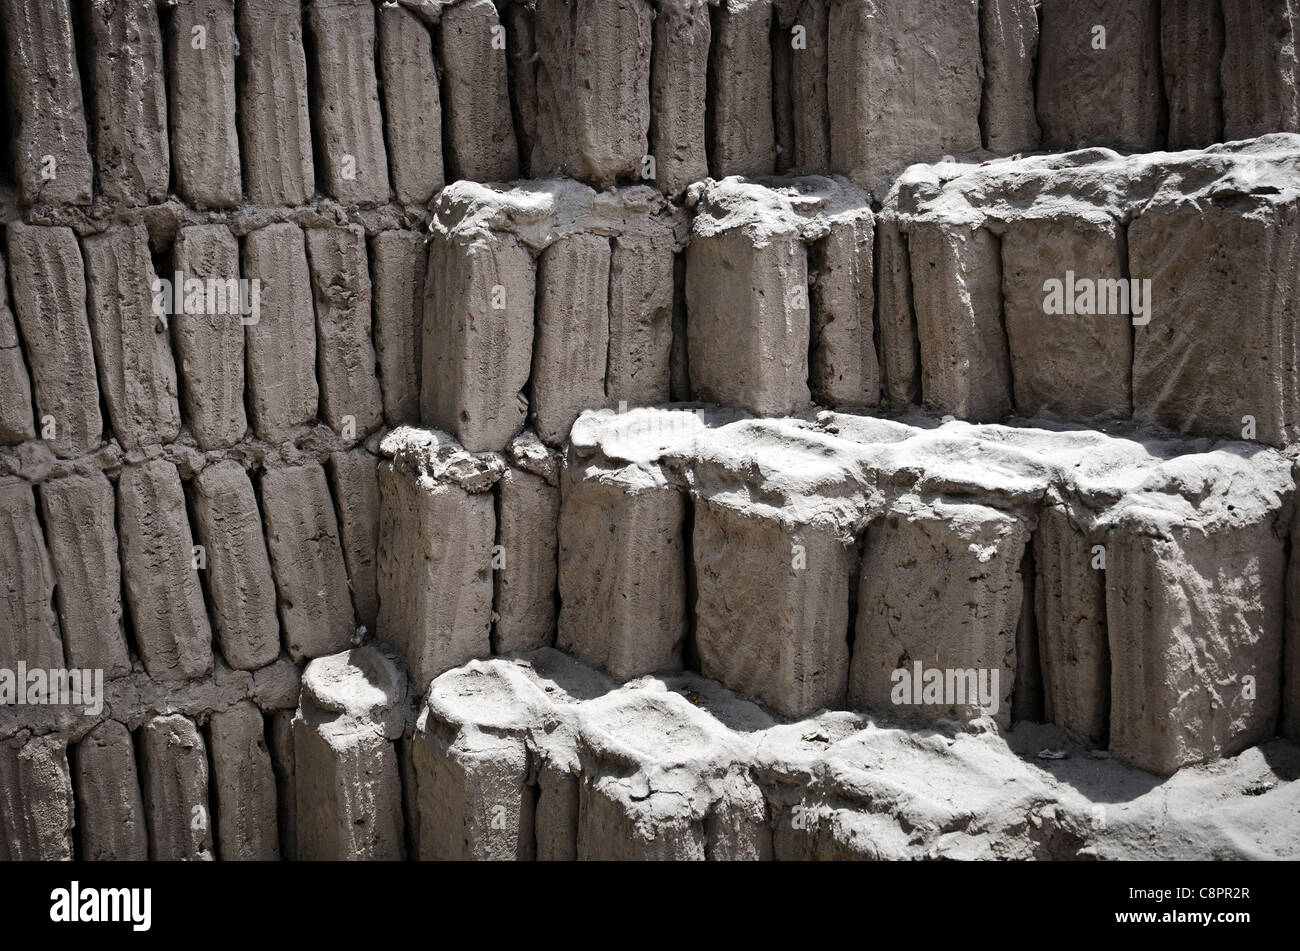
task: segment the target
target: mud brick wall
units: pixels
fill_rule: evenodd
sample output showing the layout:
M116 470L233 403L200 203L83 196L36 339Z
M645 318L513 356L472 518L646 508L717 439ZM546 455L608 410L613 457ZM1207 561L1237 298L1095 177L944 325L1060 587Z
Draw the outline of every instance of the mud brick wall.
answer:
M340 688L375 698L366 717L341 716L375 779L373 797L356 799L336 828L379 828L404 813L410 819L408 856L429 860L697 860L971 858L1119 858L1150 854L1151 844L1134 842L1132 832L1156 822L1179 833L1159 838L1153 852L1170 858L1209 847L1221 855L1252 855L1252 845L1233 845L1233 836L1267 815L1256 797L1244 797L1241 816L1234 810L1173 808L1173 797L1190 788L1171 779L1173 789L1098 808L1085 793L1087 778L1106 783L1131 781L1137 774L1113 759L1093 759L1053 776L1013 755L989 756L987 738L961 734L919 740L907 730L880 728L857 715L828 712L793 723L774 717L763 707L690 671L622 684L562 652L545 648L513 657L470 662L433 681L409 740L384 743L392 715L371 671L385 660L352 651ZM1222 772L1227 784L1257 782L1271 772L1262 758L1245 755ZM406 798L399 804L390 791L394 751ZM912 774L926 777L917 785L900 778Z
M348 205L423 204L450 180L501 181L559 174L597 186L644 181L673 196L704 177L834 171L876 189L908 164L949 155L987 156L1101 145L1138 151L1196 147L1273 132L1300 132L1296 93L1295 12L1285 0L1041 0L943 0L940 11L920 0L867 4L854 0L501 0L316 1L302 5L282 0L196 0L179 4L6 0L4 41L12 142L5 173L23 206L148 205L173 193L195 208L307 204L317 191Z
M1010 414L1098 422L1130 418L1188 433L1251 439L1282 448L1293 443L1300 414L1294 371L1295 138L1266 136L1197 152L1123 157L1104 149L970 167L916 168L897 182L880 213L877 241L877 320L886 392L893 401L915 401L936 412L979 421L999 420ZM1140 314L1130 293L1134 283L1147 297ZM1219 319L1224 307L1241 316L1230 328ZM1057 281L1061 294L1049 310L1049 281Z
M1125 434L943 425L823 413L813 422L750 420L735 411L588 411L576 423L563 461L528 432L502 453L469 453L438 432L401 428L385 439L381 473L380 604L394 607L379 623L410 670L416 692L470 659L551 646L623 682L684 666L793 719L827 709L898 710L891 672L912 665L999 670L995 711L974 704L925 713L932 719L1050 722L1136 766L1163 774L1239 751L1289 729L1298 684L1279 667L1296 634L1284 611L1296 480L1288 457L1244 445ZM1213 684L1197 680L1206 668L1217 671Z
M1300 131L1295 95L1294 11L1284 2L1241 3L1084 0L1016 0L862 3L857 0L642 0L613 3L543 0L506 8L509 91L522 172L537 178L556 171L598 185L647 177L671 195L707 174L715 176L834 171L874 188L909 164L948 154L1006 155L1041 147L1054 151L1099 144L1136 151L1197 147L1274 131Z
M866 195L843 179L807 178L776 190L731 179L703 188L698 197L686 265L685 292L689 374L692 396L714 403L747 407L762 415L784 415L805 410L813 401L825 405L869 407L879 404L880 376L872 328L874 301L871 261L875 222Z
M402 427L387 435L381 447L388 459L380 467L381 513L377 572L381 609L379 627L404 659L418 691L440 673L472 658L537 648L551 643L555 634L557 522L560 508L560 455L529 430L514 439L503 453L469 453L445 433Z
M6 857L169 858L292 858L293 762L287 724L298 704L301 663L374 635L377 621L378 438L385 424L417 419L426 202L443 183L426 172L424 138L393 145L397 193L391 193L375 48L386 13L367 4L319 4L304 16L298 4L198 0L174 6L104 3L7 4L0 15L6 83L0 348L4 361L0 477L5 533L0 572L8 581L0 664L100 669L105 680L102 710L5 706L0 713L6 793L16 797L4 819ZM389 26L393 76L422 52ZM410 111L424 115L423 89L406 90Z
M892 671L908 663L1002 670L997 722L1045 716L1136 765L1161 773L1273 735L1284 701L1291 710L1297 685L1276 678L1284 638L1295 638L1283 613L1294 480L1289 459L1267 450L1239 458L1240 445L947 424L931 431L900 422L825 413L813 425L646 411L588 413L575 428L565 469L559 527L559 647L623 680L674 666L685 652L700 673L794 718L828 707L889 709ZM1177 488L1194 471L1209 494ZM1222 674L1213 685L1193 683L1196 669ZM1247 676L1268 695L1231 688ZM960 718L980 715L973 709L935 714Z
M1297 418L1293 324L1297 131L1295 10L1284 0L943 0L643 0L0 0L0 666L102 670L103 707L0 706L0 859L891 857L911 848L829 758L804 756L801 736L822 736L856 765L923 753L862 736L854 710L885 708L899 658L1003 671L993 729L1045 720L1141 769L1165 774L1300 731L1292 463ZM1153 281L1151 324L1083 323L1048 338L1041 330L1040 284L1064 271ZM978 854L1060 855L1105 845L1082 831L1088 803L1028 775L1022 788L1065 803L1046 831L1026 832L1010 808L969 848ZM913 407L970 420L1135 424L1128 438L939 424ZM960 811L912 802L910 820L933 854L962 854L943 837ZM791 814L841 801L831 831L791 834ZM986 790L943 761L969 812L991 809ZM695 399L706 416L634 409ZM665 691L636 681L680 668ZM1184 668L1220 674L1211 691Z
M433 207L423 323L421 420L453 435L470 451L500 450L529 423L550 445L562 445L579 411L608 402L659 403L671 398L676 261L688 229L686 216L652 189L638 185L599 193L577 182L557 179L505 188L459 182L443 189Z

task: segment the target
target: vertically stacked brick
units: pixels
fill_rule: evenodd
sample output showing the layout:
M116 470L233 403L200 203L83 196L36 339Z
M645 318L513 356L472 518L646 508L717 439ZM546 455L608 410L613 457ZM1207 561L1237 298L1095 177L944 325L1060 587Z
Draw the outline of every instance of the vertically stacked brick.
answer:
M829 5L822 0L800 0L795 11L795 19L789 31L782 31L776 42L789 51L792 121L792 154L789 159L791 170L812 173L823 172L831 167L828 66L829 38Z
M306 231L315 313L321 416L336 431L362 438L383 423L382 399L375 371L375 357L371 334L371 288L364 231L357 225L345 227L312 228Z
M833 224L829 234L810 248L808 265L811 281L809 381L813 401L822 406L871 407L880 403L881 376L874 335L875 296L873 278L874 223L869 209L863 208L861 216Z
M706 852L706 839L702 823L691 822L688 815L675 815L666 808L670 795L654 795L651 802L642 801L627 780L616 776L598 777L590 784L582 787L584 808L579 812L578 857L583 860L610 861L704 861ZM648 835L649 816L654 815L656 805L669 814L655 823L655 835Z
M530 159L533 178L557 172L601 186L639 176L646 151L650 104L649 86L653 11L648 0L540 0L533 19L537 56L537 144Z
M261 516L250 479L239 463L229 460L209 465L194 480L192 497L198 541L205 548L205 575L217 639L227 664L236 670L254 670L273 662L279 654L280 642L276 592L261 526Z
M673 342L674 252L669 235L628 232L610 241L608 284L608 361L604 373L604 391L610 398L636 404L655 404L667 402L670 397L671 352Z
M379 605L378 629L403 652L415 689L422 692L439 673L473 658L489 655L493 596L492 551L495 540L494 496L488 491L472 492L456 482L431 479L400 458L382 464L378 470L381 496L378 573Z
M1033 81L1039 42L1038 5L1034 0L985 0L980 5L980 36L984 61L985 74L981 115L986 147L995 153L1005 155L1037 148L1042 134L1036 117Z
M359 622L370 631L376 631L378 604L376 581L376 564L380 515L380 499L377 470L378 460L362 447L350 451L331 453L329 461L330 475L336 507L339 513L342 544L354 604Z
M12 739L0 745L0 861L64 861L73 859L72 830L75 824L74 799L64 740L52 736L34 738L24 743Z
M724 794L712 804L704 820L706 860L727 862L748 861L770 861L774 856L771 808L764 794L745 769L732 768L720 784Z
M536 858L541 861L574 861L578 858L577 838L580 810L580 781L559 757L545 756L542 761L536 782L537 798L534 809L534 827L536 838Z
M80 833L81 858L92 861L146 861L149 856L148 829L132 737L127 728L115 720L106 720L88 733L76 747L74 762L76 796Z
M1160 0L1057 0L1042 5L1037 80L1037 108L1045 147L1052 150L1070 150L1083 144L1104 145L1135 151L1152 151L1165 145L1165 130L1160 63Z
M1150 202L1128 228L1129 270L1133 276L1150 281L1150 322L1133 329L1133 405L1135 418L1183 431L1192 430L1235 438L1252 435L1247 427L1253 419L1255 439L1273 445L1284 445L1300 434L1300 339L1297 335L1297 302L1300 298L1300 206L1292 199L1266 191L1228 204L1202 202L1175 196ZM1223 321L1224 312L1238 315L1235 321Z
M954 223L913 222L907 239L910 262L913 303L920 347L922 376L921 387L925 405L935 411L977 421L1001 420L1012 408L1010 365L1001 317L1000 264L998 242L987 230Z
M527 249L512 235L468 236L435 233L430 248L426 286L421 404L422 421L451 433L470 451L499 450L523 428L528 406L521 395L529 379L533 348L534 302L536 267Z
M849 665L848 638L850 584L857 566L856 551L834 527L784 523L780 514L698 499L696 504L692 545L696 588L696 638L702 674L736 691L755 696L785 716L802 716L824 707L842 708Z
M716 721L676 692L616 691L585 704L583 725L578 738L578 757L583 775L580 785L576 850L578 859L616 861L735 859L762 855L767 818L761 795L735 762L744 756ZM663 743L646 737L674 737L671 753Z
M688 504L680 490L668 484L658 467L608 466L571 458L562 473L559 530L558 577L560 604L556 647L623 680L680 665L687 630L685 522Z
M101 385L114 435L124 448L131 449L174 442L181 426L176 373L167 318L154 313L153 283L156 279L150 254L148 233L143 225L116 226L84 240L91 326Z
M64 653L53 603L55 579L43 535L31 486L21 481L0 482L0 581L3 599L0 603L0 616L4 622L0 635L0 668L15 672L20 661L32 668L49 669L63 667Z
M712 175L719 178L730 175L771 175L775 169L775 135L772 106L772 57L771 52L772 0L722 0L714 21L715 29L709 81L713 122L710 158Z
M0 444L15 444L35 438L31 392L31 383L23 357L14 317L9 305L8 285L4 259L0 256Z
M1229 756L1274 735L1280 706L1286 533L1289 524L1272 499L1272 511L1258 506L1258 497L1238 497L1232 504L1212 498L1207 506L1225 509L1216 519L1173 507L1161 497L1117 513L1107 542L1106 609L1111 671L1110 749L1117 758L1152 772L1169 774L1186 765Z
M405 678L389 659L368 647L313 661L304 672L302 697L293 725L296 856L302 860L400 860L404 854L401 783L395 741L401 734L401 717L397 707L406 690Z
M267 542L279 597L280 612L287 649L295 661L329 654L346 648L355 634L354 616L334 505L322 466L310 461L306 465L268 469L261 478L261 500Z
M1167 146L1171 150L1203 147L1223 140L1223 87L1219 76L1225 47L1223 0L1162 0L1160 19L1160 53L1169 120ZM1256 77L1251 76L1251 104L1255 103ZM1234 3L1230 0L1227 5L1235 9L1249 7L1252 3ZM1229 15L1235 19L1240 13L1235 12Z
M146 204L159 202L166 197L170 176L166 94L163 76L163 51L155 0L89 0L91 82L98 182L106 199L119 204Z
M24 204L87 204L92 198L92 173L75 36L72 28L70 0L4 0L0 7L0 29L4 33L7 91L14 113L14 141L15 171L20 198Z
M318 402L316 326L311 297L309 270L301 228L289 223L277 223L251 232L243 241L243 272L246 279L260 281L260 316L257 324L246 327L248 401L255 433L271 443L286 438L293 427L315 420Z
M92 339L86 309L85 273L80 249L72 229L28 226L17 222L7 225L8 250L15 312L32 372L37 430L58 456L66 458L87 454L99 447L103 429Z
M412 766L417 791L413 821L418 825L419 859L439 861L531 860L537 856L536 800L529 779L533 762L526 739L539 701L538 688L505 671L472 662L435 680L421 709L411 746ZM476 695L481 690L492 691L491 710Z
M403 423L418 423L420 415L420 374L424 311L426 256L424 235L411 231L387 230L371 239L370 250L373 265L374 321L374 345L383 401L385 421L391 426Z
M102 474L72 475L43 482L38 490L57 587L56 594L66 659L71 667L103 670L106 680L121 676L131 670L123 622L122 592L114 492L112 485Z
M1116 297L1127 280L1123 227L1109 217L1083 213L1076 216L1024 217L1009 223L1001 239L1003 308L1016 410L1028 418L1047 411L1069 420L1124 419L1131 414L1132 318L1129 313L1110 313L1111 287ZM1073 300L1065 313L1047 313L1044 289L1048 281L1060 281L1064 294L1074 295L1074 289L1063 289L1071 274L1097 283L1100 314L1073 314Z
M444 184L441 98L430 32L413 13L395 4L384 4L377 7L379 64L382 81L388 159L393 188L400 203L426 204Z
M389 200L388 166L374 58L375 38L375 5L369 0L313 0L307 7L307 20L311 33L313 56L312 91L312 120L328 195L345 204L375 204Z
M494 652L501 653L529 650L549 644L554 634L556 622L557 538L560 495L558 486L531 472L511 466L498 483L497 520L497 544L501 546L505 563L495 570L495 599Z
M891 403L901 406L916 401L920 398L921 361L912 296L911 272L906 236L893 216L879 216L874 246L877 302L876 316L879 333L879 356L885 394Z
M1220 76L1223 93L1224 140L1232 141L1273 132L1300 132L1300 52L1297 48L1297 29L1300 25L1300 11L1292 0L1223 0L1221 7L1225 39Z
M308 201L315 192L311 129L308 111L307 77L300 5L279 0L242 0L237 7L238 65L238 95L244 184L249 199L257 205L299 205Z
M277 822L277 796L275 778L265 738L263 714L251 701L241 700L227 710L214 712L209 722L209 736L211 744L217 851L223 861L274 861L280 858Z
M550 445L563 444L573 423L582 410L602 404L605 398L605 374L609 344L610 240L600 235L581 234L556 241L543 252L537 265L537 295L536 346L532 379L532 404L538 434Z
M244 321L260 321L260 292L257 301L257 313L252 312L254 299L251 286L241 293L239 244L224 225L202 225L180 228L173 250L174 272L166 277L170 282L178 272L185 283L180 290L183 300L190 298L189 289L202 294L203 306L200 312L172 315L171 327L179 360L181 402L185 419L201 450L228 448L244 438L248 427L245 406Z
M794 116L792 66L793 49L787 39L786 23L780 15L781 5L777 4L775 23L773 28L771 44L772 72L773 122L775 144L774 163L776 175L790 174L794 161Z
M808 375L809 308L807 254L799 233L799 220L783 197L758 185L724 182L717 186L717 206L701 206L694 222L692 240L687 250L686 283L691 384L695 398L745 408L763 416L781 416L802 410L809 404Z
M561 445L578 413L609 401L663 401L671 390L676 254L686 220L654 188L638 185L601 192L569 179L552 179L505 188L460 181L444 189L436 203L426 283L422 384L422 422L453 435L470 451L502 451L530 418L537 433L550 445Z
M440 23L443 78L444 141L447 146L445 159L448 180L505 181L515 178L519 171L518 153L509 96L508 70L504 43L495 42L505 31L492 0L466 0L444 10Z
M865 540L848 695L850 706L918 715L930 720L948 717L967 719L988 715L1003 727L1011 725L1011 699L1017 671L1016 642L1024 585L1019 571L1029 534L1027 525L1013 514L979 504L938 501L894 510L870 526ZM941 696L938 702L913 694L906 706L898 703L896 670L912 681L917 662L927 670L975 672L976 683L965 679L966 696ZM982 676L989 687L996 683L997 690L988 709L970 691Z
M139 747L141 752L143 799L149 834L149 858L155 861L209 861L214 858L211 811L209 805L209 778L207 754L202 736L192 720L178 714L151 717L140 729Z
M219 208L238 204L242 194L236 99L236 41L234 0L194 0L171 8L168 30L168 84L171 157L177 191L186 202L203 208Z
M655 158L656 183L667 195L678 195L689 185L708 176L706 119L711 32L710 9L706 0L678 0L660 4L655 15L650 78L650 153Z
M510 4L503 11L507 33L508 69L516 138L520 156L519 178L533 177L530 168L532 154L538 139L537 51L535 42L533 18L534 11L524 4Z
M197 572L191 531L179 473L173 463L161 459L123 467L118 482L118 524L126 596L136 643L150 677L159 680L182 680L203 677L212 670L212 635Z
M832 167L867 187L873 187L910 164L979 149L981 142L979 120L982 92L978 5L962 0L948 0L937 7L928 0L896 0L890 3L866 4L853 0L831 0L829 15L828 86Z

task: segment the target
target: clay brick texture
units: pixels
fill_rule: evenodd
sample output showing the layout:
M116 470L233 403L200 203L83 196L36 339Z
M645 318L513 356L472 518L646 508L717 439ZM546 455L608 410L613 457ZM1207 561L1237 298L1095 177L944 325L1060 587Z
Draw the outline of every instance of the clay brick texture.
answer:
M1300 7L1286 0L0 0L0 860L1006 859L1300 857L1300 523L1296 516L1300 397Z

